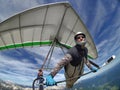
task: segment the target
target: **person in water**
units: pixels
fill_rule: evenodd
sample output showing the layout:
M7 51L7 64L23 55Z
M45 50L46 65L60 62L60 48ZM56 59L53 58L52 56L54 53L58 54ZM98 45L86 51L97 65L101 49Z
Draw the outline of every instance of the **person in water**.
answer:
M46 84L47 86L51 86L56 85L56 81L53 79L58 72L64 67L65 71L66 85L67 88L72 88L74 84L80 77L83 73L84 63L88 66L88 68L94 72L98 71L96 70L98 69L92 66L87 58L88 50L85 46L86 42L86 36L83 32L79 32L75 34L74 38L76 45L69 49L65 55L57 64L53 69L49 75L47 75L46 80Z

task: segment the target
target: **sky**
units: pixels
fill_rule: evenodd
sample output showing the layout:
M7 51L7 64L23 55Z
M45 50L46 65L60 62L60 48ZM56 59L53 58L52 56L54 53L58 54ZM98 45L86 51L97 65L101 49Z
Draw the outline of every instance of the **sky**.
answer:
M33 80L37 77L38 70L41 66L43 63L44 58L45 60L45 56L46 56L49 49L50 48L46 46L46 47L27 48L23 49L22 48L15 50L1 51L0 54L1 61L0 62L0 73L1 79L3 79L10 82L15 82L19 84L27 85L31 85ZM51 68L56 65L57 61L59 61L62 56L63 56L63 52L59 49L61 48L55 48L55 53L54 51L53 56L55 56L51 58L52 62L51 64L50 62L49 68ZM64 79L64 77L62 73L63 70L62 69L60 74L57 74L57 77L60 77ZM44 73L46 75L48 75L50 70L48 69L49 70L45 70ZM54 54L57 54L57 56L55 55ZM60 78L55 79L57 80Z
M90 0L68 0L81 18L85 24L93 39L95 43L98 53L98 57L94 62L100 65L100 66L112 55L116 55L117 57L115 58L119 59L119 54L120 48L119 50L120 41L119 37L120 29L120 17L119 19L120 13L120 1L118 0ZM30 48L11 50L5 51L1 51L0 54L0 59L1 57L0 64L0 73L1 79L3 79L10 82L14 82L20 84L27 85L31 85L31 80L32 82L35 78L37 74L37 69L39 68L42 61L46 55L46 52L48 52L49 47L45 47L41 48L39 47L35 47L37 48ZM6 0L4 3L4 0L0 0L0 21L3 21L8 18L16 14L17 13L30 8L41 5L42 4L57 2L62 1L68 1L66 0ZM56 48L55 51L54 57L52 57L53 62L52 62L51 66L54 66L57 60L58 62L63 55L63 53L58 49L60 48ZM61 77L64 81L64 75L61 73L65 72L63 70L55 77L56 81L60 79L56 77ZM46 70L45 75L49 74ZM56 54L57 52L57 56Z

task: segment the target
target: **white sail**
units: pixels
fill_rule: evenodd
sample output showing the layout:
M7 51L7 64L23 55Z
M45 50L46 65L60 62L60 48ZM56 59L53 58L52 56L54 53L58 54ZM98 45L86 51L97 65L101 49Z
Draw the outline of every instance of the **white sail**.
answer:
M54 41L55 37L59 42L59 43L68 48L69 48L75 45L74 38L75 33L79 31L86 33L87 41L86 47L88 48L88 55L92 58L97 58L97 51L94 43L92 38L84 24L80 18L74 10L69 3L56 3L54 4L45 5L33 8L17 14L4 21L0 23L0 50L14 48L29 46L34 47L32 46L50 45L52 41Z

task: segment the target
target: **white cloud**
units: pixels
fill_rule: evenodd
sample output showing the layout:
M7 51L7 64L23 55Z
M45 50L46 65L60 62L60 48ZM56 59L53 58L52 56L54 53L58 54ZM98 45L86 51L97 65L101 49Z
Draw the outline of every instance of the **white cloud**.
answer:
M108 40L105 40L101 42L97 45L97 47L98 53L102 48L103 47L107 44Z
M31 83L33 80L34 79L38 76L37 75L38 70L43 63L42 61L44 60L41 60L35 56L33 55L35 54L45 57L48 52L49 48L50 47L45 47L41 48L43 47L39 48L38 47L36 48L26 48L27 52L29 52L29 56L31 53L35 58L35 59L37 62L38 66L35 66L37 65L33 62L30 62L30 60L26 58L27 59L17 60L20 58L16 59L11 57L5 56L1 51L0 59L1 57L0 64L0 68L3 70L0 70L1 74L0 72L1 78L4 78L6 80L10 80L17 83L22 84L24 84L21 82L26 82L25 85L28 84L26 85L31 85ZM59 61L62 54L63 53L59 50L61 49L56 48L55 52L53 53L56 53L52 56L50 66L51 67L55 66L58 61ZM64 80L64 74L60 73L59 72L56 76L56 80L58 81L62 79L63 78ZM50 72L50 70L46 71L48 70L45 70L44 73L45 76L49 74ZM16 54L17 54L21 56L23 56L20 54L22 53L18 51ZM60 79L57 77L61 77L61 79ZM7 76L6 74L7 72Z
M29 83L29 86L31 81L30 80L36 75L34 74L38 72L34 70L36 69L29 68L31 67L35 67L35 65L31 63L26 62L28 63L26 63L18 60L11 59L13 58L4 57L0 55L1 60L0 61L0 73L1 79L10 80L15 82L16 83L23 84L23 82L26 82L27 85ZM30 81L29 82L28 82L26 81Z
M35 7L39 5L44 3L46 1L42 0L6 0L4 3L4 0L0 0L0 13L1 11L0 15L0 19L4 20L9 17L15 15L13 14L19 13L24 10L30 8Z

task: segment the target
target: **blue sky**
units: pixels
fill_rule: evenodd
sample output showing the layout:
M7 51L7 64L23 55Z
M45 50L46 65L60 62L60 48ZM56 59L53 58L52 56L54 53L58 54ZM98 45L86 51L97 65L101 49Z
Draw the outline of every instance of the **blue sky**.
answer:
M0 54L1 61L0 62L0 73L1 79L3 79L7 81L19 83L17 84L30 85L31 85L32 81L36 78L38 70L40 67L42 63L43 65L43 60L45 59L45 55L46 56L49 49L50 48L46 46L46 47L27 48L23 49L11 50L5 51L1 51ZM59 49L61 48L56 48L54 54L53 52L53 57L51 59L52 61L49 66L51 68L58 62L63 55L63 52ZM64 79L64 77L62 73L63 70L61 70L61 73L57 74L56 78L56 80L60 79L58 78L57 77L61 77L60 80ZM50 74L48 73L49 70L45 70L44 73L46 75ZM54 55L55 54L57 55Z
M118 59L119 58L119 54L120 48L119 50L120 42L119 36L120 30L120 17L119 19L120 13L120 4L119 0L90 0L70 0L70 2L85 24L88 29L88 30L93 38L94 42L95 42L98 53L98 57L95 62L100 65L101 65L113 54L117 56L116 58ZM39 68L42 61L46 55L46 52L48 52L48 48L50 47L45 47L41 48L38 47L34 48L29 48L13 50L3 51L0 52L0 56L1 60L0 61L0 73L1 79L7 80L8 81L26 85L31 85L31 84L37 73L37 69ZM40 5L44 3L54 2L58 2L59 0L5 0L7 1L1 0L0 3L0 20L2 21L15 14L24 10ZM54 57L52 57L53 63L52 61L51 66L54 66L56 62L56 61L60 60L63 55L63 53L58 49L57 48L54 52L58 54L56 56L54 53ZM64 71L63 70L55 77L56 81L60 79L56 77L61 77L63 80L64 78L63 74L60 74ZM44 72L46 75L49 74L47 71ZM60 0L62 1L68 1L66 0Z

